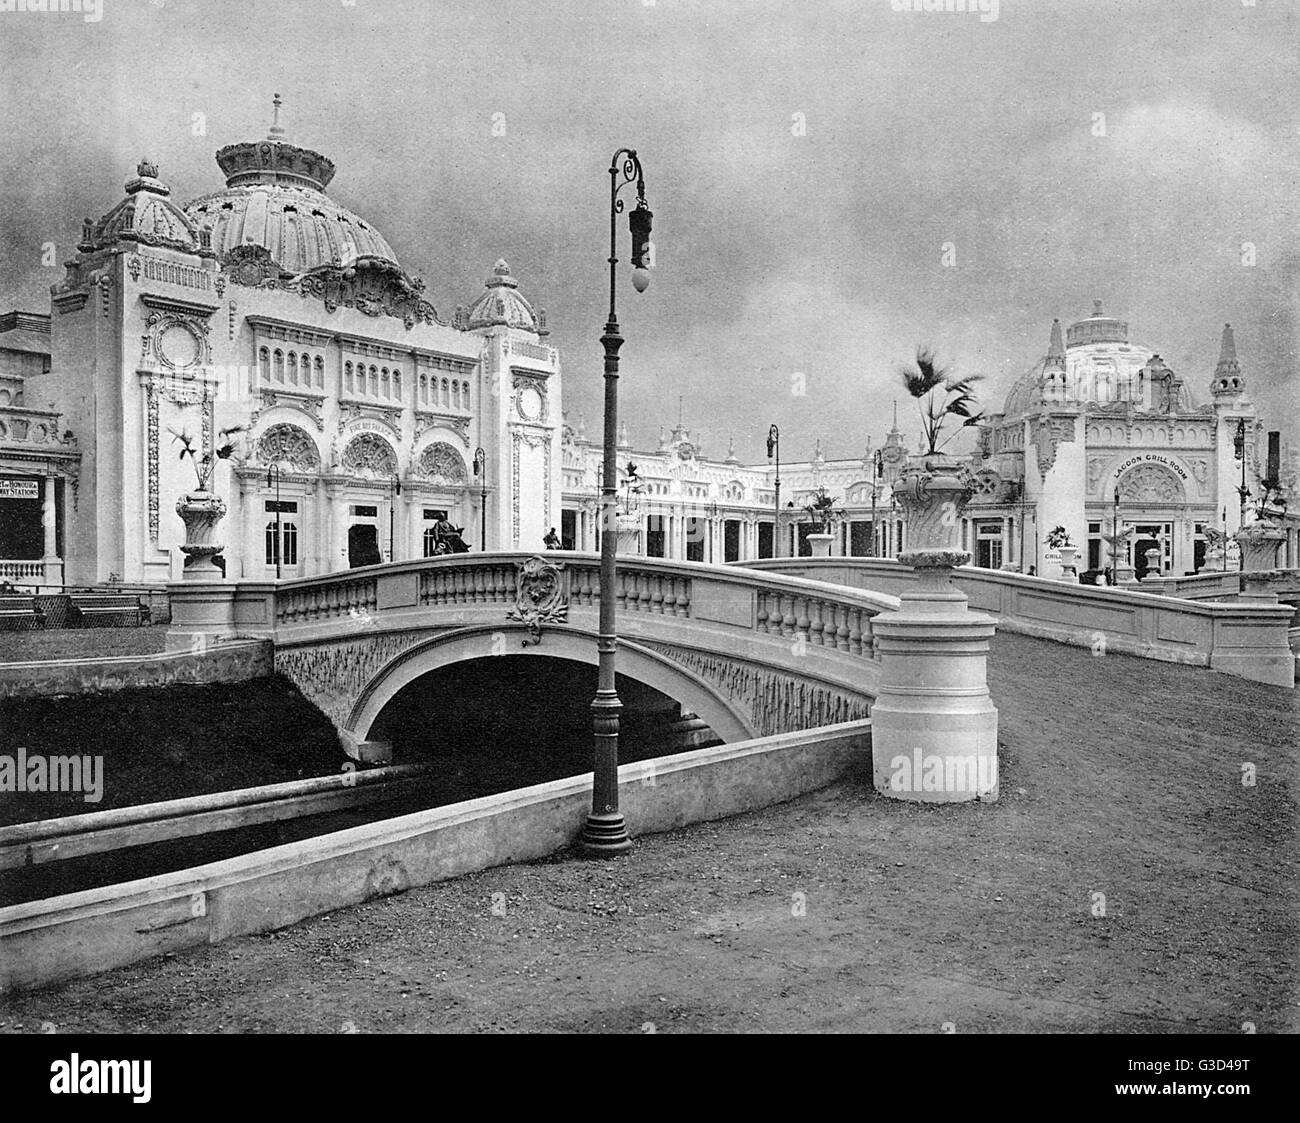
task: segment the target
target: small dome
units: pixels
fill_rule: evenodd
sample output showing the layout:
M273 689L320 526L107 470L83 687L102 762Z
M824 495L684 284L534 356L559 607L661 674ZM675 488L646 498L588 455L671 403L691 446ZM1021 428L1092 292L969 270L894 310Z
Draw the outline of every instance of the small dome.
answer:
M226 189L188 202L184 210L196 227L210 231L212 249L220 259L239 246L260 246L267 250L274 262L287 272L300 273L328 264L351 265L363 259L377 259L397 266L396 256L383 236L369 224L325 195L325 189L335 174L335 164L320 153L288 143L278 122L280 100L276 95L276 119L265 140L227 145L215 157L226 178Z
M197 232L194 225L182 210L170 197L170 188L158 178L158 166L146 159L138 163L136 176L125 183L126 196L95 225L87 220L79 250L88 252L122 241L164 246L191 252L198 252Z
M528 300L518 292L518 282L511 276L509 267L504 259L499 259L485 285L487 291L480 295L468 312L468 328L472 330L503 325L534 332L539 330L538 317Z

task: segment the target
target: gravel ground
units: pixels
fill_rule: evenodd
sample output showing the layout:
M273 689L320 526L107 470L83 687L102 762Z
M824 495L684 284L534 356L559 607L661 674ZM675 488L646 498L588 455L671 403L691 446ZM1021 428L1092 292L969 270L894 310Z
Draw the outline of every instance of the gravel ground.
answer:
M545 862L495 869L309 920L265 937L243 938L8 999L0 1005L0 1031L283 1032L1122 1031L1295 1032L1300 1022L1296 976L1298 936L1295 775L1300 731L1295 693L1206 672L1002 634L995 641L989 676L1001 717L1003 798L997 804L927 807L881 799L859 778L757 813L638 840L632 854L603 864L561 854ZM1244 764L1254 765L1254 785L1243 784Z

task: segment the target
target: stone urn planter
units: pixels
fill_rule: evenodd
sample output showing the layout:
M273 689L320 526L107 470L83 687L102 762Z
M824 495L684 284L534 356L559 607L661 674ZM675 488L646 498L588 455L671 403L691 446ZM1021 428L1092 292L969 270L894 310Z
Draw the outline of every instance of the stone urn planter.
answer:
M1147 564L1145 578L1160 577L1162 573L1162 551L1154 547L1145 551L1143 555Z
M1061 569L1061 580L1067 582L1078 583L1077 562L1078 548L1072 545L1064 545L1059 548L1059 562Z
M1278 553L1286 538L1285 532L1280 527L1268 520L1259 520L1241 529L1235 537L1241 552L1241 568L1243 572L1266 570L1271 570L1276 566Z
M807 535L807 540L810 545L812 557L829 557L833 535L825 532L815 532Z
M971 478L961 462L943 454L937 453L916 457L900 475L892 490L903 510L906 521L907 551L960 551L960 517L971 497ZM970 559L967 553L964 560L954 564L965 564Z
M631 514L619 514L616 519L617 525L616 554L640 554L640 542L641 520L639 516Z
M224 575L213 559L224 551L224 544L217 542L217 525L227 512L226 505L219 497L205 490L196 490L182 495L175 508L186 528L186 542L179 548L186 556L183 574L183 580L222 580Z

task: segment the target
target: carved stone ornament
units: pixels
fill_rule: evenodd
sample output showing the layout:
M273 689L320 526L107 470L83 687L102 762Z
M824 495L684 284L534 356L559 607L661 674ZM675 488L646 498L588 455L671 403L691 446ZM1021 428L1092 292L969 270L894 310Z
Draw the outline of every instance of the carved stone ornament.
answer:
M281 423L270 427L259 439L256 446L258 460L265 464L288 464L293 471L308 474L318 472L322 463L317 445L307 432L295 425Z
M223 269L237 285L285 290L320 299L329 313L341 307L350 307L372 317L384 315L400 318L408 329L417 323L444 324L431 303L423 298L424 281L407 275L399 266L383 261L360 260L352 264L337 263L318 267L305 274L296 275L283 270L263 246L236 246L222 260Z
M415 468L415 475L434 483L455 486L462 486L466 484L468 476L464 461L458 452L449 445L441 442L435 442L425 449L421 454Z
M518 565L518 586L515 607L507 612L507 618L525 624L530 630L531 640L523 641L524 645L540 642L542 623L564 623L567 619L568 601L563 578L564 563L554 563L540 556L533 556Z
M341 459L341 466L346 472L359 473L367 472L382 477L391 477L397 473L397 457L391 445L380 435L373 433L362 433L352 439L343 452Z
M1037 449L1037 460L1040 476L1045 477L1054 465L1056 459L1058 446L1062 443L1074 443L1074 425L1072 419L1063 417L1051 418L1042 414L1037 420L1033 432L1033 439Z
M1135 468L1126 474L1120 482L1121 499L1126 503L1144 505L1181 503L1184 499L1184 491L1180 482L1172 472L1158 464L1147 464Z

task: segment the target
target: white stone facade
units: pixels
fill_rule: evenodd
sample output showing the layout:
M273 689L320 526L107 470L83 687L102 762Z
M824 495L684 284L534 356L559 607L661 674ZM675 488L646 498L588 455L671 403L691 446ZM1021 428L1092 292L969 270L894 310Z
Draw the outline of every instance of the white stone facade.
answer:
M52 315L44 318L50 372L40 386L75 437L80 476L66 520L66 581L72 585L119 581L159 584L180 578L184 529L174 505L199 482L173 434L187 433L202 456L211 454L229 430L234 456L216 462L209 486L229 507L219 529L228 577L246 579L308 576L375 561L425 556L436 515L443 512L473 547L495 549L538 548L560 509L561 370L557 351L547 343L544 313L535 312L501 260L473 304L443 318L422 295L424 284L401 268L383 236L323 193L335 170L326 157L288 143L277 124L265 141L227 146L217 154L227 187L180 207L147 160L126 184L126 197L96 224L88 220L65 279L52 289ZM473 472L477 448L483 449L485 472ZM16 352L0 333L0 353Z

